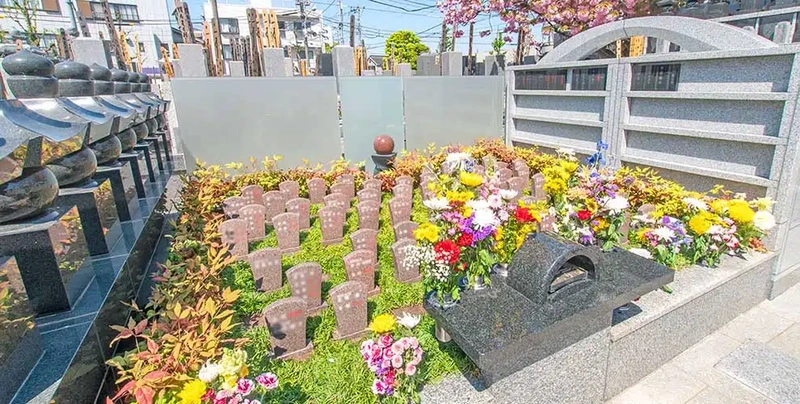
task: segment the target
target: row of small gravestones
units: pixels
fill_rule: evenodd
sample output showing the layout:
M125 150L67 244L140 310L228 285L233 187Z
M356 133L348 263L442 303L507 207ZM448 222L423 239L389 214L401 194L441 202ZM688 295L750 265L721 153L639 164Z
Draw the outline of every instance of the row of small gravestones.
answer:
M355 195L354 176L346 174L339 177L331 187L331 193L327 195L327 185L322 178L308 180L309 199L299 198L299 182L286 180L279 185L279 190L266 192L259 186L253 184L242 189L242 196L227 198L223 203L223 210L229 218L220 225L221 240L231 246L231 252L234 256L247 258L258 289L265 292L279 289L282 285L282 255L299 251L299 231L310 228L310 203L325 203L318 213L322 231L322 244L329 245L340 243L343 239L345 217ZM343 258L348 281L331 289L329 293L337 320L336 339L357 339L366 333L367 319L366 298L380 292L374 281L377 259L377 239L381 201L381 180L367 179L357 195L359 230L349 234L354 251ZM297 264L285 273L293 296L275 302L266 308L256 324L269 325L274 353L280 358L304 356L312 347L305 340L305 321L307 316L316 315L328 305L321 299L322 269L317 262ZM403 176L398 178L389 203L390 215L396 241L391 247L395 270L395 277L399 282L412 283L420 280L419 267L404 265L407 246L415 244L412 234L418 225L411 221L413 177ZM249 253L248 242L264 238L266 223L274 226L279 248L267 248Z

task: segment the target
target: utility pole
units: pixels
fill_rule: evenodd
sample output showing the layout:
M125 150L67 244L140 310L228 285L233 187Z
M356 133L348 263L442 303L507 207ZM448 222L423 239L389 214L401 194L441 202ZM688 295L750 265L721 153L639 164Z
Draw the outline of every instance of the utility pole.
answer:
M525 40L526 36L525 37L525 32L521 27L518 31L518 41L516 53L515 64L520 65L521 65L522 59L522 53L523 45L522 45Z
M343 18L343 8L342 1L338 0L339 22L338 28L339 34L339 38L338 36L339 42L340 44L344 42L344 31L343 25L344 27Z
M474 65L472 53L473 53L473 46L474 30L475 20L470 23L469 35L468 56L468 71L471 76L474 72L473 71L473 65Z
M308 46L308 39L307 20L307 16L305 12L305 6L307 6L307 0L297 0L297 4L299 5L302 22L303 31L304 39L304 46L305 52L306 66L310 66L310 58Z
M446 22L443 21L442 26L441 34L440 49L440 54L446 51L445 46L446 42L446 38L447 28Z
M458 26L454 21L452 29L452 34L451 51L455 52L456 48L456 34Z
M349 41L350 47L354 48L355 46L355 14L351 12L350 17L350 32Z

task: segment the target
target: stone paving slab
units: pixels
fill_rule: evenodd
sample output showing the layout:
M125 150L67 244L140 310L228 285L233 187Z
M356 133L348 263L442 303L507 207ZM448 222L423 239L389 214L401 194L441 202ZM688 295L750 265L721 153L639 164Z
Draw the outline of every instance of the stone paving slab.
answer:
M761 342L752 341L743 345L718 363L715 367L739 381L781 404L795 404L800 403L800 363Z

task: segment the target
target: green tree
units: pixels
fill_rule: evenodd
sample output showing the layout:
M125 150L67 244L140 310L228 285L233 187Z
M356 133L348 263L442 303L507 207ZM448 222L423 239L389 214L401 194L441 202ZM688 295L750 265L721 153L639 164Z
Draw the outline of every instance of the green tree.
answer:
M413 70L416 68L417 57L421 54L429 52L429 48L421 42L420 38L412 31L402 30L393 33L388 37L385 44L386 48L386 55L390 57L393 56L396 63L410 63Z
M40 46L40 34L38 33L37 10L39 4L39 0L11 0L7 5L10 12L10 18L22 29L25 36L28 41L29 45L36 46Z

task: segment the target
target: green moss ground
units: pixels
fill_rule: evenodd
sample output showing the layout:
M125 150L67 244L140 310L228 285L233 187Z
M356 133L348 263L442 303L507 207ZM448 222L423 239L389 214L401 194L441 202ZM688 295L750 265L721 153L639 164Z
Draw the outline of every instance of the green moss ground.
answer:
M332 336L335 326L335 317L328 298L328 290L346 280L343 257L352 251L349 234L358 229L358 219L355 207L349 210L346 222L344 241L340 245L325 246L321 245L321 229L316 213L321 206L313 204L311 229L301 234L301 251L283 258L283 272L300 263L317 261L329 278L322 286L323 296L330 305L318 317L310 317L307 322L307 337L313 340L314 354L304 362L268 360L269 336L265 329L240 326L235 333L250 339L245 348L250 356L251 376L269 371L278 375L281 386L268 397L268 403L373 403L378 401L371 391L373 377L361 358L359 351L360 343L333 341ZM412 285L395 282L390 246L394 241L387 202L390 195L385 194L381 212L378 239L379 266L376 270L381 293L368 301L369 318L403 307L422 304L424 290L421 282ZM423 347L425 355L418 374L423 383L435 382L444 375L459 371L474 372L473 365L454 343L442 344L434 338L434 320L426 315L413 331ZM241 291L241 295L234 307L240 322L246 323L249 317L259 313L272 302L291 295L287 281L280 290L267 293L258 292L247 262L239 261L223 273L225 285ZM423 222L426 216L419 194L415 194L412 221ZM274 232L269 231L267 238L251 246L251 250L278 246Z

